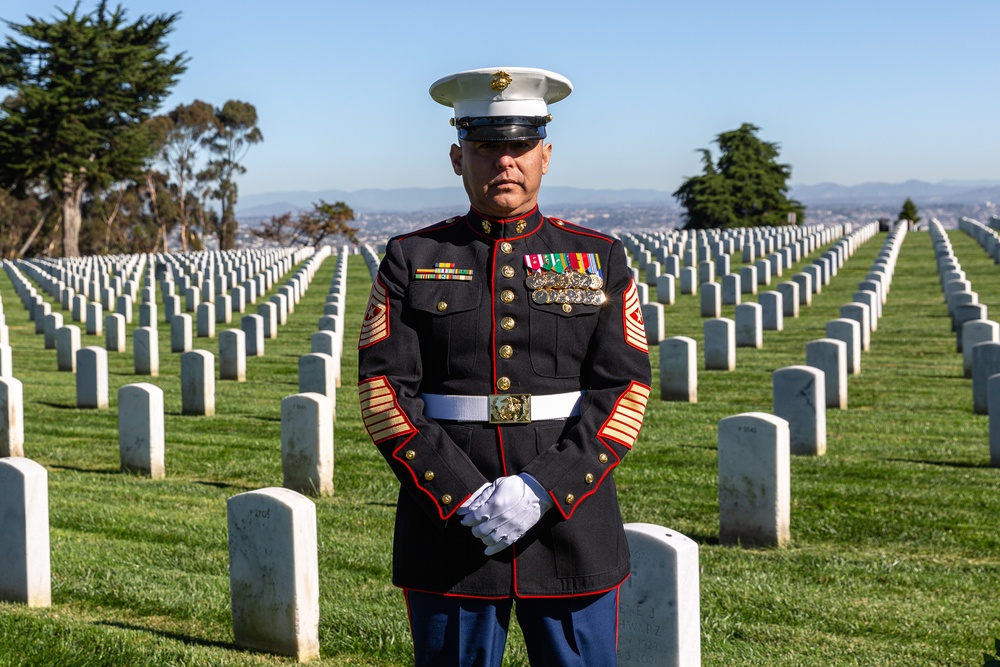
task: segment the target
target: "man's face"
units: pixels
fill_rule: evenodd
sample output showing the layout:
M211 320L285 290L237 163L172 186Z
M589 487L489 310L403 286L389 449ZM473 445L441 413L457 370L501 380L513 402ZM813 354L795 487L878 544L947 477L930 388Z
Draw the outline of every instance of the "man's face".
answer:
M494 218L511 218L525 214L535 207L542 176L547 172L552 146L539 140L532 141L463 142L459 145L452 145L450 155L455 173L461 176L471 204L478 211Z

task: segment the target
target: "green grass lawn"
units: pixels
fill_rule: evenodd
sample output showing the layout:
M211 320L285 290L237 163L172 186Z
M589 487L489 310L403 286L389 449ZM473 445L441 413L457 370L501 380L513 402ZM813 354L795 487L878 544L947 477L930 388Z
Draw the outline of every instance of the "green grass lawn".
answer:
M640 441L616 472L625 521L660 524L689 536L700 545L703 665L712 666L978 665L1000 631L1000 608L992 602L1000 583L1000 471L988 467L987 417L972 414L971 380L965 380L944 304L929 234L911 232L903 244L887 303L859 375L849 378L849 409L829 412L827 456L792 459L791 547L749 550L718 545L716 425L721 418L747 411L771 412L771 371L805 361L805 343L818 338L864 278L886 236L881 233L862 246L799 319L786 318L783 332L766 331L762 350L739 348L734 372L699 372L698 404L659 402L658 350L652 349L653 393ZM55 350L46 350L4 273L0 287L14 351L14 374L24 383L26 455L48 468L53 606L44 610L0 603L0 665L274 665L291 660L238 650L233 643L229 602L226 500L237 493L280 484L280 399L297 391L297 358L309 350L336 261L330 257L264 357L248 359L247 383L217 381L216 417L181 416L179 355L169 353L169 328L159 323L161 370L158 378L136 377L132 371L131 326L127 353L109 353L110 410L77 410L73 375L56 371ZM370 281L363 259L350 258L347 330L337 406L335 496L316 500L319 535L321 665L407 665L412 661L402 596L388 581L396 483L361 425L356 395L356 342ZM155 481L118 472L117 389L141 380L165 390L167 479ZM957 231L948 233L962 267L995 319L1000 311L1000 269L969 236ZM667 334L694 337L703 355L699 296L678 295L677 304L666 307ZM512 633L506 665L527 665L520 636ZM195 347L218 353L217 339L195 338ZM103 337L83 336L83 345L103 345Z

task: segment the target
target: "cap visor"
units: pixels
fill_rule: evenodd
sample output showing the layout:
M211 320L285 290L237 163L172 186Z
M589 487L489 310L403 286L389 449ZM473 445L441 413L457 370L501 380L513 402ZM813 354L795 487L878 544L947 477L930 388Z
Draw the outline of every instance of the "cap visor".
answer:
M458 136L460 140L480 142L499 141L511 141L540 140L546 138L546 131L544 126L509 125L488 125L484 126L462 128L458 128Z

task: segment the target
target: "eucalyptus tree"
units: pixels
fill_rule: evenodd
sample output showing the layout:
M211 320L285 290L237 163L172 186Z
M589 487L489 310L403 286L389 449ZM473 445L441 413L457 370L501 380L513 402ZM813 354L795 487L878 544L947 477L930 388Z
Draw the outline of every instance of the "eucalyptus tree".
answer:
M245 173L247 168L241 163L251 146L263 140L263 135L257 124L257 111L251 103L231 99L216 111L217 124L205 141L215 157L208 162L207 173L215 185L211 195L220 202L220 214L215 223L220 250L234 249L238 224L235 215L235 207L238 197L238 188L234 178Z

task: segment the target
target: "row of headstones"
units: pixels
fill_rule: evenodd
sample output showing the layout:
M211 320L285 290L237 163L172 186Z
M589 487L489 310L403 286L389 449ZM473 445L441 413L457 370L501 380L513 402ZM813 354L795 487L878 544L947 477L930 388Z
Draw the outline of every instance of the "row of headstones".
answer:
M978 302L978 293L972 290L972 286L954 253L950 240L942 225L936 220L931 220L928 226L934 249L939 276L952 328L956 337L956 352L963 354L963 376L972 379L973 413L978 414L989 414L989 377L1000 372L1000 324L989 320L987 306Z
M825 449L825 428L824 395L831 390L823 375L829 376L831 370L818 370L795 366L775 371L773 375L773 404L775 414L748 413L725 418L718 423L718 497L720 510L720 543L782 547L790 543L790 454L821 455ZM901 223L891 232L872 267L874 273L881 274L882 294L887 294L897 257L908 226ZM837 374L844 375L845 355L838 349ZM842 341L834 341L839 348L845 345ZM809 367L809 347L807 343L807 363ZM832 406L827 396L826 407Z
M996 263L1000 263L1000 234L996 230L973 219L965 217L961 217L959 223L959 228L970 236L993 258Z
M76 294L73 287L67 287L58 268L47 266L48 274L32 264L24 264L29 273L42 287L60 302L64 310L69 310L74 321L86 324L88 333L100 336L102 309L110 310L112 306L130 322L140 280L146 265L146 255L138 256L135 274L125 282L124 295L119 284L101 290L103 300L88 302L88 294ZM257 251L252 255L245 252L242 256L241 275L246 275L249 269L251 278L232 290L232 296L226 293L230 278L224 275L217 276L220 296L216 299L211 279L204 283L211 298L205 302L216 301L215 321L229 323L233 310L243 313L248 303L255 303L258 294L262 294L296 263L315 252L311 247L297 250L286 249L264 253ZM175 260L170 256L162 256L164 261L150 264L145 280L140 309L140 325L155 326L156 310L154 267L162 267ZM174 294L173 284L168 275L161 283L164 292L165 322L170 323L172 317L181 311L179 297ZM201 302L199 290L189 287L184 303L190 313L198 309ZM32 312L40 306L45 316L50 309L38 295L34 304L26 303ZM211 317L209 312L199 312L199 319L207 321ZM235 284L237 273L229 274ZM184 276L184 286L188 285L188 277Z
M706 230L676 230L627 234L622 239L627 250L637 258L644 273L654 261L666 267L669 273L677 277L677 273L668 269L679 269L669 257L674 257L679 261L682 257L684 266L695 267L701 258L719 260L724 256L729 256L740 249L743 263L751 263L786 247L790 247L797 256L796 261L809 254L817 248L851 231L852 226L848 223L830 226L822 225L716 229Z
M938 221L932 220L928 227L932 240L946 302L951 309L953 329L956 333L956 347L963 356L963 376L972 380L973 413L989 415L989 434L990 466L1000 468L1000 324L988 319L986 305L978 303L978 294L971 291L971 286L955 255L947 234Z
M847 409L847 379L849 374L860 374L861 332L863 324L855 319L841 318L827 323L827 338L806 343L805 365L777 369L772 375L773 414L785 424L787 444L792 454L822 456L826 449L826 408ZM676 337L662 342L660 346L661 400L697 402L696 342L690 338ZM887 238L872 267L880 286L879 294L887 294L900 248L906 233L906 226L899 225ZM762 473L766 480L773 480L777 472L769 466ZM769 526L772 535L781 535L782 531L779 522ZM755 527L748 532L753 535L760 523L759 517L748 524ZM722 519L724 524L739 525L736 519ZM856 311L867 315L867 303ZM706 342L710 331L706 326ZM769 509L762 512L771 517ZM756 484L746 488L758 488Z
M103 409L108 407L108 367L107 350L96 346L80 348L80 330L74 325L65 325L52 332L51 346L56 348L58 369L76 373L77 407ZM183 414L212 416L215 412L215 357L208 351L190 349L190 328L172 326L172 351L181 352L181 390ZM262 356L264 348L264 319L260 314L243 317L242 328L223 331L219 337L219 377L223 380L245 381L247 348L256 356ZM23 386L8 372L0 389L0 456L23 456ZM155 327L139 327L134 330L135 374L157 376L159 371L159 345ZM300 372L305 392L321 386L326 395L334 395L333 358L327 356L319 369L307 364ZM330 254L327 248L309 258L290 281L302 286L301 291L295 290L296 297L305 291L322 262ZM140 422L147 429L159 422L162 431L162 399L146 398L145 405L159 406L160 414L151 416L145 411L138 411ZM0 346L0 364L9 369L9 347ZM115 339L120 342L124 340L124 325L121 314L108 316L117 319L121 332ZM277 335L275 304L267 304L271 308L272 334ZM109 337L108 348L124 352L124 345L113 349ZM314 337L313 347L323 344ZM184 323L181 315L173 324ZM326 349L332 348L332 342L327 340ZM124 469L132 469L131 465L122 464ZM144 456L148 459L153 455L147 452ZM50 347L48 335L45 347Z
M365 262L368 269L371 280L374 282L377 276L380 261L376 249L367 244L361 247L360 252Z
M661 274L661 261L649 259L653 255L641 245L637 258L639 268L636 279L639 284L641 303L646 303L646 285L655 285L657 289L657 302L672 306L675 300L676 286L679 281L681 294L697 294L699 284L713 291L721 288L708 286L720 279L722 283L720 296L707 298L721 299L722 304L738 305L741 294L756 294L759 286L771 284L772 276L780 278L785 270L813 252L822 245L842 236L851 227L841 226L829 228L812 226L795 232L784 233L802 238L788 245L778 242L774 252L741 268L739 273L731 273L730 254L712 252L712 257L697 261L697 250L686 251L692 254L692 262L682 269L677 255L667 255L664 264L665 269ZM814 283L821 279L822 261L818 260L814 263L816 271L811 278ZM654 251L658 257L664 253L662 246ZM812 267L807 267L806 272L814 271ZM774 237L768 237L768 241L774 241Z
M241 336L231 331L220 337L220 353L223 379L238 379L246 365L239 359L247 353L257 357L263 354L263 339L276 337L277 327L294 307L319 263L329 254L329 247L317 253L311 248L294 251L291 260L312 256L315 262L310 261L272 297L271 301L258 307L258 316L243 317L241 328L247 340L240 346ZM57 351L57 369L75 372L76 354L80 347L80 330L74 325L63 325L62 313L47 313L49 303L42 302L35 289L12 264L7 264L8 272L29 311L29 319L35 319L37 333L45 334L45 348ZM136 375L158 375L159 361L158 341L156 333L156 305L151 284L143 290L146 302L140 306L140 327L133 332ZM128 294L118 298L119 312L108 315L104 321L105 347L108 351L125 352L125 325L131 322L131 302ZM171 325L171 348L173 352L186 352L192 348L190 315L177 313L170 296L166 296L166 319ZM198 335L215 337L215 319L228 323L231 319L230 310L225 308L223 317L213 314L212 304L204 304L199 308ZM86 319L88 335L100 335L103 329L99 325L102 305L98 303L87 304L90 317L82 318L74 311L77 319ZM268 275L269 279L287 272L290 265ZM229 295L221 296L219 304L228 306ZM276 261L291 261L275 254ZM233 293L241 293L243 287L235 287Z
M288 488L267 488L235 495L226 502L232 623L236 644L241 648L295 657L300 663L319 657L319 578L316 506L308 497ZM625 528L632 557L631 577L621 587L618 648L619 665L700 665L700 597L698 544L685 536L653 524L627 524ZM29 458L0 459L0 535L4 535L4 567L0 569L0 601L20 603L34 608L51 606L51 561L49 531L47 470ZM728 461L720 451L720 465Z
M782 331L785 317L799 317L800 307L812 305L812 295L820 293L861 245L871 239L879 229L876 222L858 228L832 246L805 271L795 274L792 280L780 283L775 291L766 291L759 294L757 303L740 303L738 286L735 292L735 320L720 317L725 288L714 282L703 284L701 316L710 318L704 324L706 368L713 370L734 370L737 347L761 348L763 344L763 330ZM665 315L663 303L644 303L642 311L648 344L658 344L665 339ZM842 308L842 318L857 319L863 327L872 325L863 321L863 315L853 303ZM874 309L876 300L862 290L854 296L869 303L869 308ZM688 356L688 351L676 350L681 355L677 360L682 363Z

